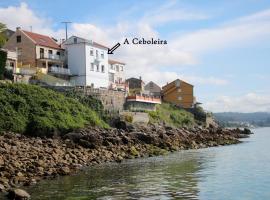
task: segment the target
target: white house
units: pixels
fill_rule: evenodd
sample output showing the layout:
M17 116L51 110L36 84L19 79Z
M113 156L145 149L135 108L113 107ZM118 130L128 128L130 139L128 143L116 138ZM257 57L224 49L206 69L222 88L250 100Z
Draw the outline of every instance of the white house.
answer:
M70 73L74 76L70 79L75 81L75 85L80 86L91 86L96 88L105 87L107 88L109 86L108 65L108 56L107 52L108 48L102 45L92 41L75 36L71 36L67 41L65 41L63 45L66 50L68 67L70 69Z
M122 90L126 90L125 75L124 70L125 72L125 63L109 59L109 85L110 83L109 87L112 89Z

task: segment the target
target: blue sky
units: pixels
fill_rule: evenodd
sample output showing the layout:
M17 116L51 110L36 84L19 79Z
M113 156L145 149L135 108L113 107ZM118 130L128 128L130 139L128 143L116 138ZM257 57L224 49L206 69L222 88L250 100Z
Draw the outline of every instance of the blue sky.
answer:
M179 77L194 84L197 100L203 103L205 108L212 111L239 111L244 112L265 111L270 112L270 0L167 0L150 0L146 1L130 0L125 1L115 0L79 0L75 1L53 0L42 1L34 0L0 0L0 21L6 23L8 27L13 29L18 26L28 30L31 25L34 31L50 35L59 39L64 37L64 26L59 22L68 20L73 22L69 28L69 35L73 34L92 39L112 47L115 42L122 42L124 38L140 37L166 39L169 45L163 46L123 46L115 53L114 57L127 63L127 76L142 76L146 82L152 80L162 85Z

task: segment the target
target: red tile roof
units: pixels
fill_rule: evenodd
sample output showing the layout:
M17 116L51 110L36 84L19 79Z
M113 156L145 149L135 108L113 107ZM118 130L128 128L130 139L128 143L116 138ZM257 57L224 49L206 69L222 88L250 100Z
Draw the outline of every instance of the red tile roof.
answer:
M114 60L110 60L109 58L109 62L108 60L109 64L120 64L125 65L125 63L118 61Z
M57 49L61 49L61 48L53 39L48 36L35 33L22 30L22 32L23 32L34 41L37 45L44 46Z

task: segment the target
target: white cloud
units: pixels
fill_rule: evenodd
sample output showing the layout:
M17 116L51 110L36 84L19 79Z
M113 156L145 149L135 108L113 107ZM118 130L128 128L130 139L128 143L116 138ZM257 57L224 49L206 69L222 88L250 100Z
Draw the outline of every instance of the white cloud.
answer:
M237 47L252 43L254 41L264 41L264 39L269 38L270 32L270 10L265 10L255 14L237 19L226 23L216 28L204 29L183 35L179 37L174 40L174 44L175 48L181 49L185 51L202 54L202 53L216 50L220 50L229 47Z
M213 101L208 102L204 104L204 108L210 111L217 112L227 112L231 111L236 112L259 112L257 111L266 112L270 112L270 95L268 94L248 93L247 95L241 96L232 97L226 96L221 96L216 99Z
M206 52L247 43L256 40L261 40L270 36L270 10L266 10L252 15L240 18L223 24L216 28L205 29L170 38L166 38L168 41L168 45L154 46L145 45L141 46L122 46L116 51L115 58L120 59L127 64L127 76L141 76L147 81L152 80L162 85L177 78L181 78L194 84L224 85L229 84L227 80L217 77L188 76L174 72L175 67L181 68L194 65L199 63L198 55ZM176 2L172 2L162 5L154 10L150 11L141 18L136 21L129 21L122 19L115 25L104 27L95 24L87 23L73 23L69 29L69 35L76 35L97 41L108 46L112 46L119 41L123 41L125 37L131 38L135 36L149 38L158 38L161 37L154 27L159 23L161 24L177 20L201 20L208 17L202 14L174 8ZM10 29L19 26L29 30L29 25L33 26L33 31L51 35L58 39L66 37L63 29L53 30L51 20L40 16L29 8L26 3L21 3L18 7L14 6L10 6L6 8L0 8L0 21L6 23ZM166 66L166 71L163 70Z

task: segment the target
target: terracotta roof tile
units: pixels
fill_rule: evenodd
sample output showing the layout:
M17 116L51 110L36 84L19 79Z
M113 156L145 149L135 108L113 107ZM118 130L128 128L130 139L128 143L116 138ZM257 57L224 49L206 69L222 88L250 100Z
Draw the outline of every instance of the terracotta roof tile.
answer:
M49 47L57 49L61 49L61 48L53 39L48 36L35 33L22 30L25 34L33 40L37 45Z
M109 62L108 60L109 64L120 64L125 65L125 63L118 61L114 60L110 60L109 58Z

